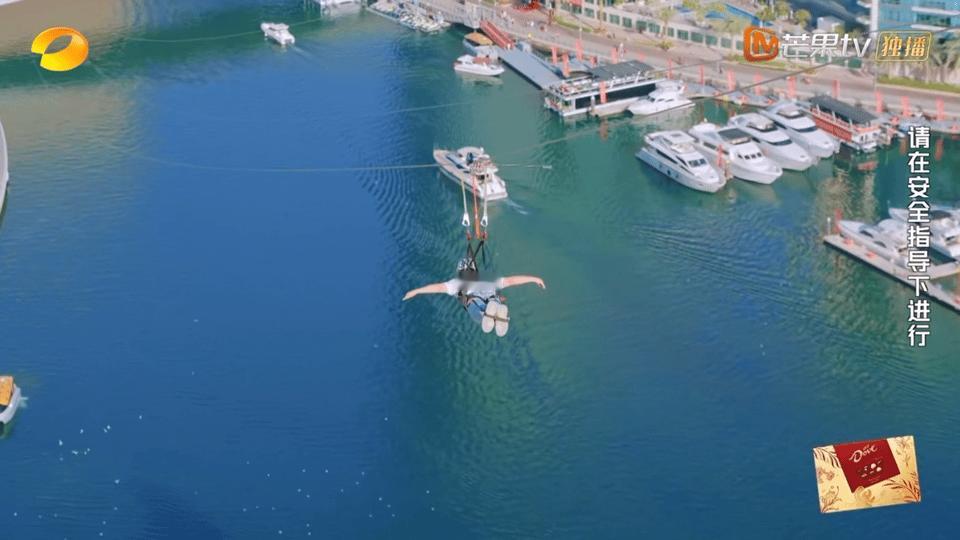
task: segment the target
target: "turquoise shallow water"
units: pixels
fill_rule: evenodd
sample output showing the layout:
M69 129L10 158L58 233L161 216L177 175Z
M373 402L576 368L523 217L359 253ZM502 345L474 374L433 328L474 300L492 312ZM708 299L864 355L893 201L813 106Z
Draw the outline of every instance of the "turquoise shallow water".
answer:
M217 41L164 41L243 32L263 19L304 20L300 6L211 4L200 7L132 4L127 26L97 35L90 64L70 74L40 74L28 55L0 59L0 113L10 141L13 182L0 233L0 371L15 373L30 402L0 445L5 494L0 514L8 538L268 538L536 538L855 538L868 529L917 538L951 538L957 523L960 316L937 306L931 345L921 352L905 346L907 288L822 246L818 233L837 208L852 219L879 220L888 205L906 201L906 160L898 147L879 153L876 172L860 173L848 159L836 158L766 187L737 182L714 197L691 192L655 174L633 157L644 131L728 114L715 106L651 125L626 119L565 125L542 108L537 92L511 71L496 85L463 80L449 68L460 49L458 33L422 37L367 13L294 28L298 46L283 52L254 33ZM503 341L482 335L447 297L399 302L407 288L448 278L463 248L458 190L431 170L328 170L429 162L432 147L483 144L502 165L512 201L492 208L490 273L542 274L549 289L511 289L512 332ZM924 499L920 505L820 516L810 448L824 444L900 434L915 434ZM936 198L960 201L956 140L944 142L933 179ZM281 173L275 168L329 169ZM543 163L553 169L510 166Z

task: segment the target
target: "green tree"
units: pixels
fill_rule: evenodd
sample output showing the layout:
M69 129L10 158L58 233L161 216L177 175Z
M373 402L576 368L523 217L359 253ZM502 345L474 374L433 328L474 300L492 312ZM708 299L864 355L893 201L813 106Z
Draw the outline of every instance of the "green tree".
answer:
M727 17L716 22L711 26L717 31L727 34L734 35L741 35L749 24L746 19L739 17Z
M799 9L794 12L794 21L799 25L805 28L810 21L812 17L811 13L805 9Z
M672 19L676 13L676 10L672 7L664 7L657 12L657 17L662 23L661 36L665 36L666 34L668 24Z
M767 23L774 21L777 18L775 10L769 6L764 6L756 12L756 17L761 21Z
M777 19L784 19L789 17L791 9L789 2L785 0L777 0L775 4L773 9Z

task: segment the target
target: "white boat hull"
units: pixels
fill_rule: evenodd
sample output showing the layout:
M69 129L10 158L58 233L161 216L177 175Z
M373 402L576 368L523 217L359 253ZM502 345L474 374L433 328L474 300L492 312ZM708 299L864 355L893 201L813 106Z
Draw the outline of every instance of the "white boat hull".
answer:
M474 194L481 200L493 201L505 199L508 197L505 184L498 176L496 181L485 185L481 185L474 187L473 179L470 175L464 174L458 169L446 158L447 150L438 149L434 151L434 158L438 165L441 173L447 178L451 180L460 188L461 183L466 186L467 190Z
M724 182L714 183L707 183L696 177L685 173L667 165L653 155L646 147L635 154L635 156L669 178L684 186L701 192L714 193L723 188L725 184Z
M668 104L653 103L647 100L640 100L629 107L629 111L634 115L639 116L646 116L660 113L666 111L678 111L692 108L695 104L689 100L683 100Z
M737 178L743 180L766 185L771 184L775 181L782 175L782 171L772 168L764 170L749 168L736 161L732 161L726 156L724 156L725 163L732 175ZM712 165L716 164L718 160L717 152L707 147L699 142L695 143L696 149L704 155Z
M460 73L479 76L496 77L500 75L504 72L504 68L497 66L480 66L473 64L468 64L454 63L454 70Z
M763 141L756 141L766 156L774 161L784 169L799 171L803 171L811 167L816 162L807 152L794 152L786 151L781 147L767 143ZM796 146L788 145L788 148L792 146L794 150L798 150Z
M11 423L19 406L21 399L21 393L19 388L15 384L10 403L0 414L0 428Z
M892 249L878 245L870 238L863 235L859 229L864 224L853 221L841 220L838 224L838 230L843 237L863 247L894 264L901 266L905 266L905 261L899 253Z

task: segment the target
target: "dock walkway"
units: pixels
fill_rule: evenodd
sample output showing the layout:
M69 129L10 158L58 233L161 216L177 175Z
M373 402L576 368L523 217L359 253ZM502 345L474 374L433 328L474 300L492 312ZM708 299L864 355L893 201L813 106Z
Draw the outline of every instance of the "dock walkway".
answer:
M522 50L522 48L512 48L510 49L498 48L499 58L526 79L542 90L561 81L561 77L545 63L545 61L537 57L535 53Z
M846 239L838 234L831 234L824 237L824 242L837 249L863 262L913 288L913 284L908 278L910 272L905 268L894 264L857 243ZM928 273L930 280L926 296L938 301L956 311L960 312L960 291L950 291L941 284L932 283L936 280L960 274L960 261L951 263L946 263L931 267Z

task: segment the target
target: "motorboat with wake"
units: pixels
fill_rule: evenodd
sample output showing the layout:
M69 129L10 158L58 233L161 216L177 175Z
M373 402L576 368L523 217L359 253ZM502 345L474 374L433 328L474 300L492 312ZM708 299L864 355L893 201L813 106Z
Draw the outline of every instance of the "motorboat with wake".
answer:
M265 38L273 41L284 47L295 44L295 38L289 30L289 25L282 23L262 22L260 27L264 34Z
M725 178L719 174L693 146L694 140L690 135L678 130L652 132L644 137L646 146L637 152L636 157L682 185L698 191L713 193L721 189L726 183Z
M798 106L794 103L789 101L781 101L765 109L760 110L759 113L772 121L776 126L785 131L792 140L817 158L827 158L836 153L839 148L838 141L819 128L815 122Z
M729 125L738 128L749 135L760 148L766 156L772 159L785 169L800 171L806 170L815 163L815 159L789 137L784 131L779 128L769 119L757 113L747 113L730 117Z
M954 259L960 259L960 221L947 209L934 207L929 211L930 245L941 254ZM890 208L888 212L890 217L904 223L909 223L909 213L908 209Z
M695 141L695 146L711 163L719 168L729 168L732 175L743 180L769 185L782 175L781 167L765 156L749 135L739 129L730 127L721 128L709 122L703 122L692 127L689 132Z
M491 58L498 59L499 55L497 49L492 40L480 32L471 32L464 37L463 42L464 47L471 55L478 56L485 56Z
M849 220L839 220L838 225L839 232L842 236L854 242L897 265L906 267L906 251L908 247L906 223L893 219L885 219L875 225Z
M681 82L667 79L656 83L656 88L648 95L629 106L629 111L634 115L642 116L655 114L659 112L686 109L694 106L693 102L683 96L686 86Z
M0 213L2 213L4 206L8 182L9 181L8 158L7 144L3 127L2 122L0 122Z
M504 72L504 68L494 59L489 57L481 56L462 55L454 63L454 70L461 73L473 75L494 77L500 75Z
M16 385L13 377L8 375L0 375L0 432L7 425L11 423L20 404L21 398L21 391Z
M504 199L508 197L505 183L497 174L498 170L487 153L480 147L467 146L457 150L435 149L433 155L436 162L444 175L458 184L470 189L478 198L488 201Z

